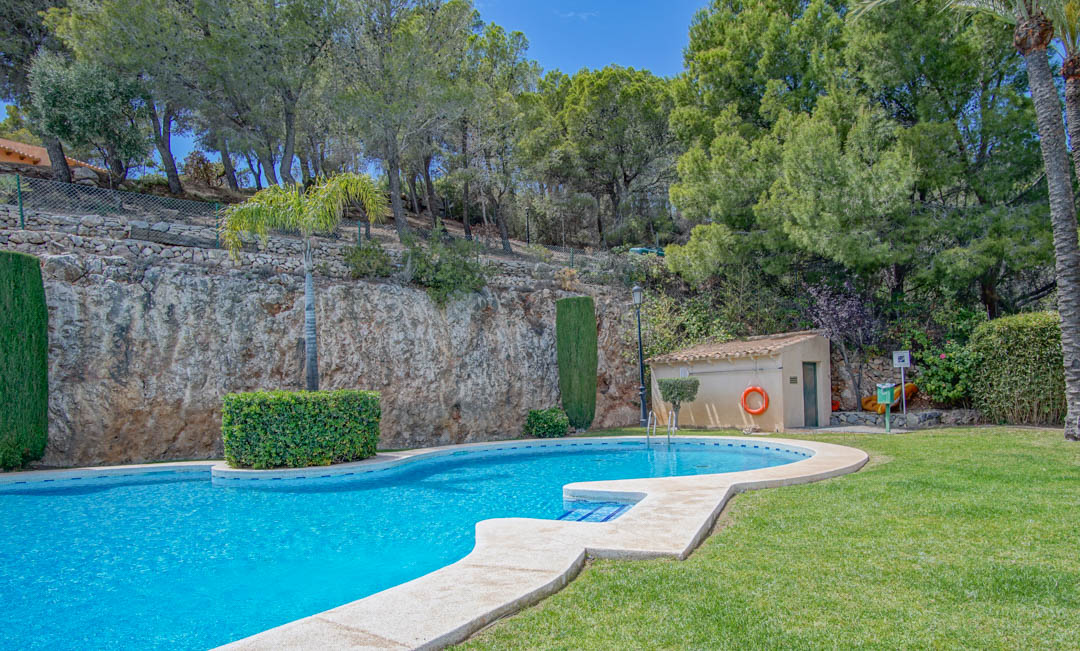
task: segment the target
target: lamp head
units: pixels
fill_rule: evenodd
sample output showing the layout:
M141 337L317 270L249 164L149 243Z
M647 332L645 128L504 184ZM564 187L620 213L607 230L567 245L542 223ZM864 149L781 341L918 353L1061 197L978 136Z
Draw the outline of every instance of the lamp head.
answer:
M643 289L639 286L636 285L632 288L633 302L635 306L640 306L643 301Z

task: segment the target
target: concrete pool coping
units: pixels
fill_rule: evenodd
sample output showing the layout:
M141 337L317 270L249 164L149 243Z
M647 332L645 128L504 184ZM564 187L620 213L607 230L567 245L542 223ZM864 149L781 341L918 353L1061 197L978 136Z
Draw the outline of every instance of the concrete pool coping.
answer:
M780 466L736 473L573 483L564 487L565 498L634 501L636 505L617 519L603 523L507 518L480 521L476 526L476 545L465 558L421 577L351 603L289 623L220 647L232 651L279 649L437 649L458 643L496 620L535 603L565 587L583 567L587 557L627 559L668 558L685 559L708 534L723 507L734 494L748 490L813 482L857 471L869 460L862 450L831 444L787 439L763 438L679 436L674 441L736 442L751 447L785 447L813 453L809 458ZM399 458L382 460L384 465L452 450L508 447L522 442L500 442L447 447L395 453ZM607 437L560 440L568 443L638 441L643 437Z
M641 559L654 558L685 559L707 536L720 512L733 495L747 490L807 483L852 473L869 461L867 453L847 446L791 439L697 436L676 436L672 442L777 449L811 453L810 457L780 466L731 473L572 483L564 487L565 498L633 502L634 506L616 519L604 523L511 518L478 521L474 549L463 559L415 579L362 599L255 634L218 648L232 651L262 649L438 649L462 641L496 620L535 603L564 587L582 568L587 558ZM363 461L318 468L264 470L232 469L219 460L12 473L0 476L0 484L174 471L210 472L213 483L226 486L243 480L334 477L385 469L418 459L442 456L465 450L613 445L623 441L643 441L643 436L500 441L384 453Z

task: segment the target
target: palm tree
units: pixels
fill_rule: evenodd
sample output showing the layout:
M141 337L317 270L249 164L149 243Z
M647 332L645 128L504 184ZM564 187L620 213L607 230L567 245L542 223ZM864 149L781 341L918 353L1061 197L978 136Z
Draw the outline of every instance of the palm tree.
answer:
M1056 263L1057 300L1060 317L1067 406L1064 435L1067 440L1080 440L1080 314L1080 246L1061 104L1049 65L1047 50L1054 36L1054 25L1047 16L1063 14L1061 0L945 0L946 7L968 12L983 12L1014 25L1013 43L1025 61L1036 118L1048 189ZM897 0L862 0L851 14L855 19L864 12ZM1071 128L1080 129L1079 117Z
M319 384L313 277L313 234L332 232L340 223L346 206L352 202L359 202L369 219L373 220L387 213L387 199L379 190L376 183L367 175L348 173L320 180L306 189L299 186L271 186L258 192L245 202L231 206L225 211L222 229L224 242L234 258L238 257L244 234L256 236L265 243L270 230L277 229L300 233L303 243L303 256L305 275L305 350L306 388L310 391L318 390Z

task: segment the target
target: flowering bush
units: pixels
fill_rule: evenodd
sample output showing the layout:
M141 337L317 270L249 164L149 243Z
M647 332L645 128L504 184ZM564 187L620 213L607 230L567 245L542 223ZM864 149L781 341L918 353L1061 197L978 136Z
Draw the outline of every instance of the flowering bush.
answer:
M954 406L970 407L972 399L972 384L974 379L976 358L969 348L953 340L945 341L944 348L929 348L915 353L920 373L917 382L919 389L934 401Z

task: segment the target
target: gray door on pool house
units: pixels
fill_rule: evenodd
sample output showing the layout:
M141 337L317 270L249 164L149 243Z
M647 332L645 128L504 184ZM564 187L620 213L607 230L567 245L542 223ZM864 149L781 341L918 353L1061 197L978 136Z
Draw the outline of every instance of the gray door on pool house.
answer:
M803 362L803 388L804 422L804 427L819 427L819 422L817 388L817 362Z

